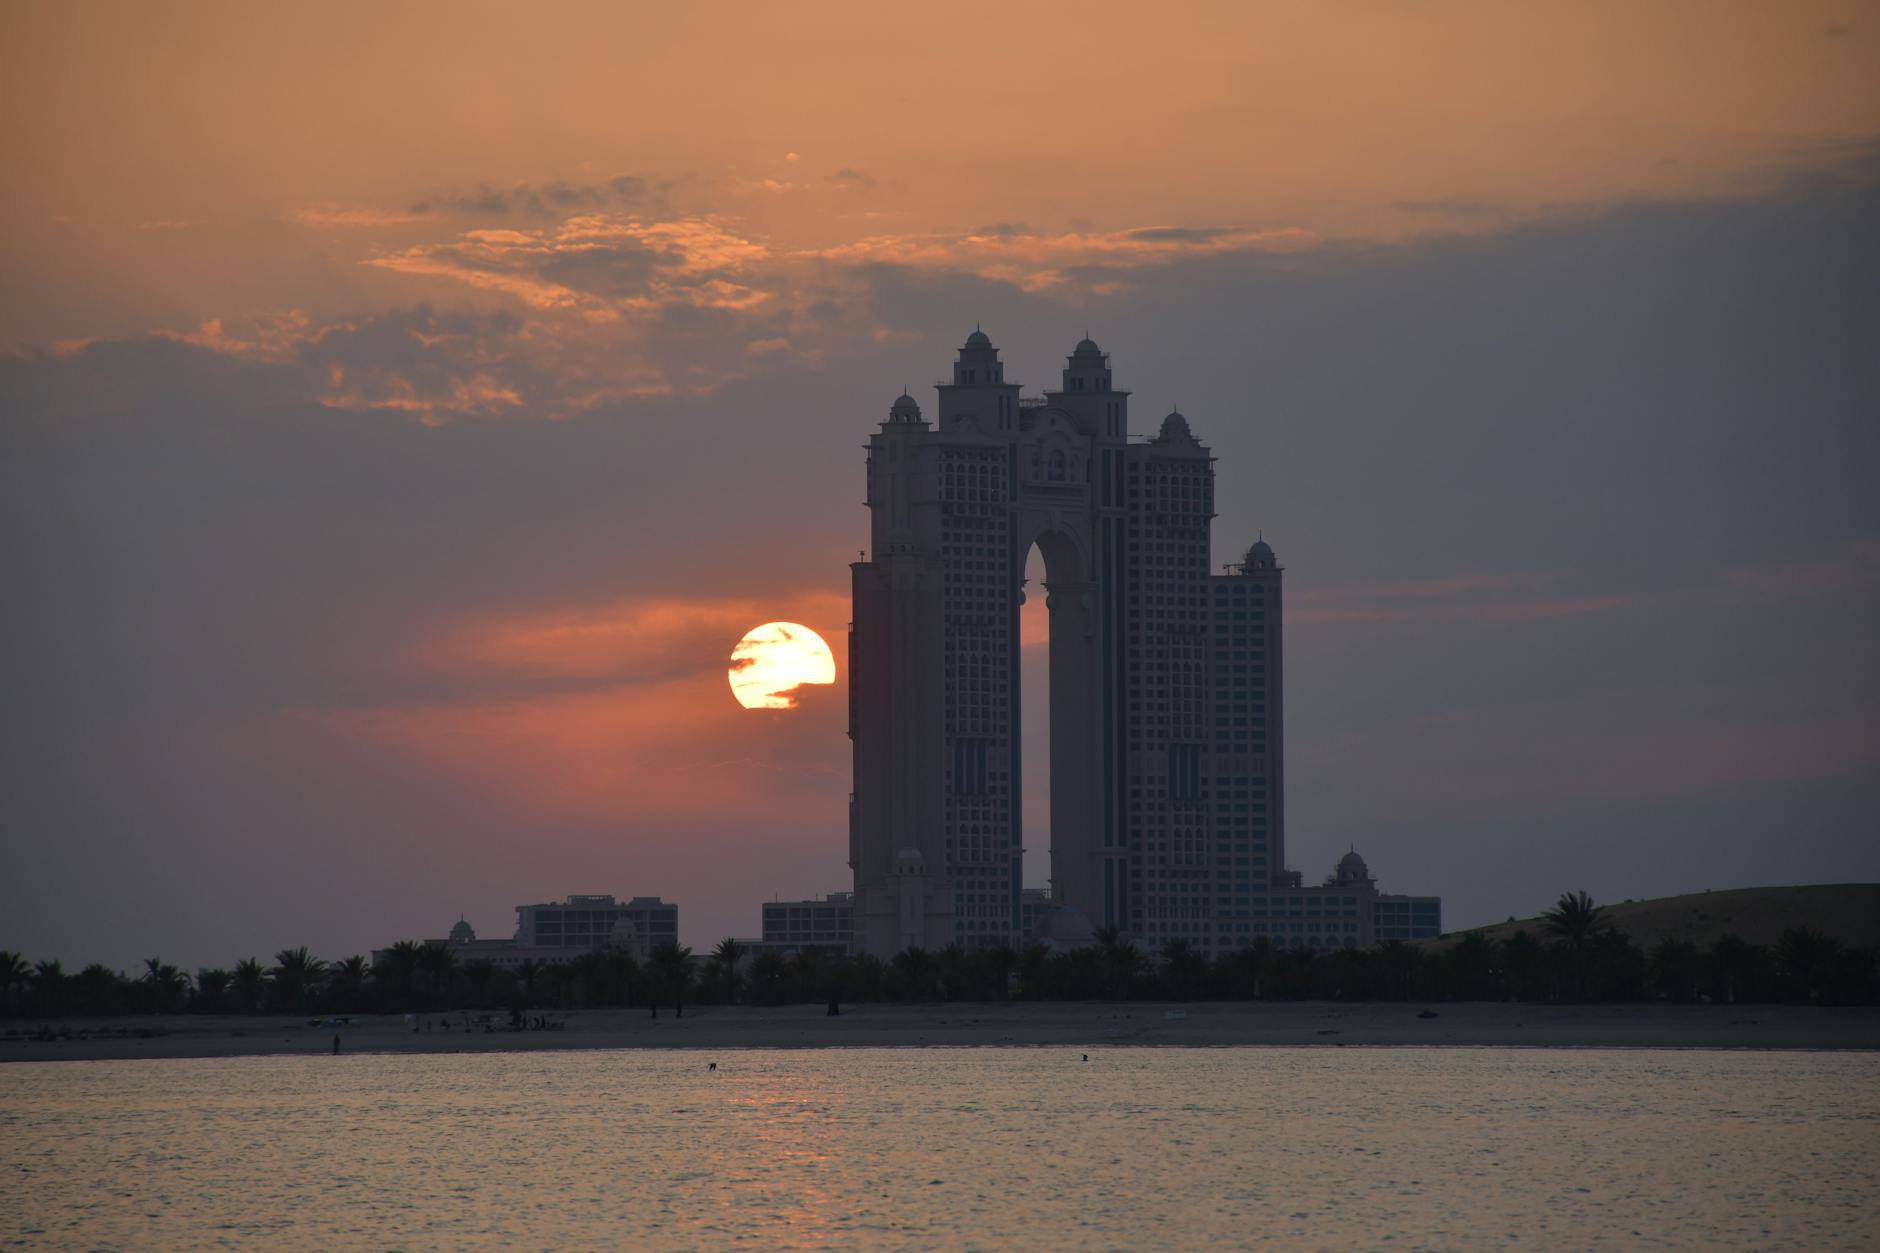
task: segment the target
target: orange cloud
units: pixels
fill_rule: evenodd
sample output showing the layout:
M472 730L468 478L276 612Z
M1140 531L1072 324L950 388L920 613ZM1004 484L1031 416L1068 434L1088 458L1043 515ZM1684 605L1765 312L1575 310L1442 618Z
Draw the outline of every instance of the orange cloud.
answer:
M648 223L605 213L570 217L555 228L541 230L481 229L464 232L451 241L417 245L365 260L366 265L407 274L439 278L510 296L535 309L576 311L596 321L610 321L631 313L646 314L674 304L747 311L770 298L770 293L740 280L746 270L770 256L769 248L739 236L716 221L700 218Z
M159 335L228 355L278 362L290 359L301 345L318 336L307 316L298 309L286 313L254 319L246 338L228 333L222 319L216 318L204 321L193 331L158 331Z
M835 688L800 688L796 710L768 714L739 707L726 681L730 653L746 629L778 616L793 618L838 641L849 610L844 596L816 589L768 600L644 600L500 614L452 625L402 652L394 666L454 693L449 697L362 708L298 711L293 717L463 786L491 789L522 811L582 822L661 817L751 822L782 800L839 811L847 780L844 699Z
M375 227L404 224L424 220L426 214L415 212L401 212L360 205L316 205L299 208L290 214L291 220L302 225L317 227Z
M727 669L730 652L747 630L763 622L781 619L802 622L831 640L837 638L850 614L846 595L818 589L765 599L642 599L499 614L449 626L409 651L405 663L415 670L529 682L574 681L593 683L646 681Z
M1067 282L1066 270L1093 267L1127 268L1163 264L1191 257L1243 252L1291 253L1315 246L1322 241L1312 232L1299 228L1260 230L1147 226L1102 232L1074 232L1052 235L1004 230L958 235L876 235L805 254L847 263L891 263L922 268L957 270L1013 284L1027 291L1047 291Z

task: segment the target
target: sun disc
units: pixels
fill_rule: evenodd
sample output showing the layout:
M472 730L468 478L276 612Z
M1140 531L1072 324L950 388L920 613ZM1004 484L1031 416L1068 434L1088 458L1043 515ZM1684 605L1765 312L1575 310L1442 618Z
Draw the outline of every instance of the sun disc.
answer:
M835 662L830 648L820 635L804 625L786 622L770 622L751 628L733 649L728 675L731 690L742 707L756 709L791 709L797 706L797 689L807 685L826 685L835 682Z

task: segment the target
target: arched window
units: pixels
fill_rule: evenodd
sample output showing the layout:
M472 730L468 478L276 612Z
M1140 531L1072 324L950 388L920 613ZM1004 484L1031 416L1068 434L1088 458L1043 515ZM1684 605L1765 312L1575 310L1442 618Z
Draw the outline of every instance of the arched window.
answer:
M1065 453L1061 450L1054 450L1050 453L1048 477L1050 481L1059 482L1065 481L1067 477L1067 466Z

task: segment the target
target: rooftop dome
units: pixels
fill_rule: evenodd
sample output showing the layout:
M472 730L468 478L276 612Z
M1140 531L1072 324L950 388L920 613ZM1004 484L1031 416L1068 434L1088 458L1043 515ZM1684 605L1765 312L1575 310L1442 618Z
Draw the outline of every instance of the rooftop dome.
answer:
M1246 552L1244 561L1247 566L1257 568L1270 568L1275 560L1274 549L1261 537Z
M1370 878L1366 864L1361 856L1355 853L1355 849L1342 856L1338 863L1333 877L1330 883L1334 885L1356 885L1369 882Z
M894 402L890 410L889 421L913 422L921 420L921 411L919 405L911 396L904 392Z
M977 328L966 338L965 347L970 348L992 348L992 340L981 330Z
M1092 339L1085 337L1078 342L1073 351L1073 357L1086 357L1090 356L1101 357L1103 354L1101 349Z
M473 928L461 916L459 920L451 929L449 935L449 944L462 944L473 942L476 938Z
M1163 443L1175 438L1192 440L1192 433L1185 417L1178 411L1171 411L1163 420L1158 438Z

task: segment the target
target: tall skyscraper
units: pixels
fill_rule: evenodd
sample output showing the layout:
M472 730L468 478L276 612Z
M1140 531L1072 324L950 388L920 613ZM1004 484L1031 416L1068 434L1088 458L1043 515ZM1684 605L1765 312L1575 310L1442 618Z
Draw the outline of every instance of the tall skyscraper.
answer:
M850 825L855 941L863 952L1011 942L1023 934L1018 632L1027 557L1035 544L1044 558L1050 641L1051 810L1050 853L1052 909L1047 926L1066 939L1110 925L1154 944L1181 938L1211 953L1239 946L1263 929L1270 890L1299 884L1284 871L1280 565L1262 541L1225 575L1210 572L1213 460L1180 413L1170 413L1146 441L1127 437L1128 393L1115 389L1108 357L1088 338L1076 345L1056 390L1023 399L987 335L976 330L961 349L930 424L913 397L901 395L870 442L867 473L872 551L854 565L850 679L854 780Z

